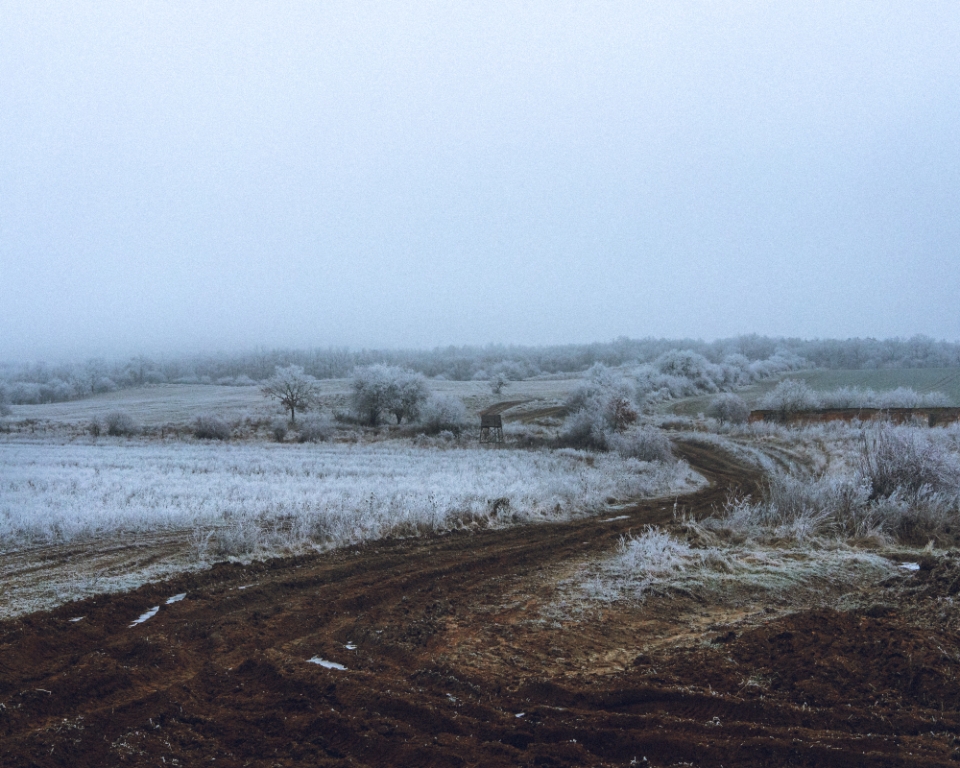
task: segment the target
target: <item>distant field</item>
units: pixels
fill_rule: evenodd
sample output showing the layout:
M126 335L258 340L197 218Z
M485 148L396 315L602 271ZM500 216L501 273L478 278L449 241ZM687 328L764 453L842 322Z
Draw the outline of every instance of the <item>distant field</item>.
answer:
M932 369L835 370L816 370L793 372L778 378L756 384L738 391L751 407L756 407L759 400L783 378L802 379L818 392L824 392L843 387L856 387L878 391L892 390L901 387L910 387L920 393L942 392L955 404L960 404L960 368L936 368ZM675 413L692 416L706 411L713 396L701 396L677 401L667 406Z
M171 385L120 390L73 401L49 404L12 406L12 419L32 419L68 424L86 424L113 411L125 411L143 426L188 425L199 415L213 413L227 419L239 419L245 417L264 418L280 413L275 403L263 397L258 387L241 387L206 385ZM428 387L431 392L453 395L460 398L469 412L478 412L500 401L529 401L528 407L541 408L561 403L581 382L580 378L564 379L538 379L509 383L499 395L494 395L486 381L465 381L427 380ZM350 379L321 380L321 408L326 411L349 408Z
M942 369L855 370L822 370L803 372L793 376L805 381L817 391L826 391L846 386L853 387L870 388L877 391L890 390L900 387L910 387L920 393L942 392L954 401L960 401L960 368Z

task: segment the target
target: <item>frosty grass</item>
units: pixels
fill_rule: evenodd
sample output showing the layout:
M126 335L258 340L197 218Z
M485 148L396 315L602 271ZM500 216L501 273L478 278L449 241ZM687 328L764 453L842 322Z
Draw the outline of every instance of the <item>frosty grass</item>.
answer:
M577 451L537 451L420 447L398 442L363 444L214 444L112 440L64 442L20 439L0 442L0 553L28 547L144 532L235 527L282 531L288 545L310 541L334 545L395 534L404 535L483 521L488 524L564 519L604 508L606 500L656 496L686 491L697 484L687 465L642 462L613 455L591 455Z

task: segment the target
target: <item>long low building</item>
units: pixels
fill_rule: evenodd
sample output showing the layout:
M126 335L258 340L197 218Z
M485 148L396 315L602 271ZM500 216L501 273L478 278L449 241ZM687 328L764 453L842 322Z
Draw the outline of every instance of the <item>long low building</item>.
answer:
M960 422L960 408L952 407L920 407L916 408L841 408L799 411L773 410L752 410L749 417L750 422L771 422L791 425L796 424L823 423L835 421L875 421L882 420L897 424L915 424L933 427Z

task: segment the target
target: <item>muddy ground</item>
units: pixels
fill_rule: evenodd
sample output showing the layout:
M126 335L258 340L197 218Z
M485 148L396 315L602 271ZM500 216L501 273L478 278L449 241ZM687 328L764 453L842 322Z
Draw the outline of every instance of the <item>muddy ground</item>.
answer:
M631 766L829 766L956 765L960 759L960 640L953 596L960 591L960 566L954 558L925 557L919 567L838 599L829 593L798 608L796 601L710 603L689 594L651 596L646 602L569 606L560 587L579 567L613 551L620 536L650 523L672 523L674 502L652 501L612 516L568 523L455 533L417 539L389 540L314 556L243 565L222 564L205 571L0 622L0 766ZM681 452L713 485L681 501L687 512L702 516L734 490L755 491L758 476L704 447L684 446ZM155 606L156 614L132 624Z

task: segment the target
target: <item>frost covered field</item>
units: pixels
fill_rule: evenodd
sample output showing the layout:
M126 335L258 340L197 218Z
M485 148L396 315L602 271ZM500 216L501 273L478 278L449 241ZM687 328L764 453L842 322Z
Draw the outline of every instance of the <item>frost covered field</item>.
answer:
M198 557L208 552L225 555L297 548L306 545L334 545L391 535L406 535L478 522L485 524L561 519L602 508L608 501L681 492L696 484L687 466L641 462L611 454L591 455L578 451L536 451L425 447L394 441L365 444L214 444L173 441L64 441L18 439L0 442L0 553L29 547L159 531L194 530Z

